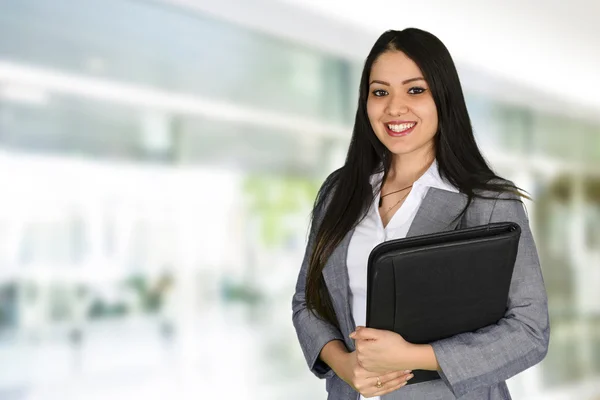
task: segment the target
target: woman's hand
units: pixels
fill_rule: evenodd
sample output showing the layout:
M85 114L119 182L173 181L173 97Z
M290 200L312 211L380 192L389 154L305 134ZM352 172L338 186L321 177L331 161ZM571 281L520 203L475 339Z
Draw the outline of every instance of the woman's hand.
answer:
M356 352L348 353L348 358L344 364L340 371L335 372L356 391L366 398L385 395L398 389L406 385L406 383L412 376L411 371L399 371L383 373L376 373L368 371L359 364ZM380 387L377 386L378 382L381 383Z
M408 370L415 368L414 363L414 345L406 341L397 333L390 331L362 327L358 326L356 331L349 335L355 342L357 358L360 365L369 372L380 373L388 371Z

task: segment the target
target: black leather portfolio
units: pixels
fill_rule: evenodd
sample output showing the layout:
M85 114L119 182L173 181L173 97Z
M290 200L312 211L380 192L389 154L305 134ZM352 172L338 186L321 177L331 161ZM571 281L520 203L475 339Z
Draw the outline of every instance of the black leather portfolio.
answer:
M387 241L380 244L371 251L368 261L367 312L366 320L368 327L398 332L408 343L425 344L466 332L471 332L495 323L505 315L509 290L521 232L520 225L509 222L503 222L446 232ZM409 385L441 378L436 371L415 370Z

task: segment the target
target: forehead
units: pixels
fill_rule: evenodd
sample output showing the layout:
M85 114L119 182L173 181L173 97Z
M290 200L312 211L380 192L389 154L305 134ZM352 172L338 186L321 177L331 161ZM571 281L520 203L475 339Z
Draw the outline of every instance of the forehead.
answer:
M399 51L387 51L378 57L373 64L370 73L370 79L380 79L389 82L394 82L421 76L423 75L415 62L403 53Z

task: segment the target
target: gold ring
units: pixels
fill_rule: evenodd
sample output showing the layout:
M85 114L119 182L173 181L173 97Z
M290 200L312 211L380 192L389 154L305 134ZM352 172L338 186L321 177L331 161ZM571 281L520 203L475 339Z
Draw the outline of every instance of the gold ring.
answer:
M383 386L382 381L381 383L380 377L377 377L377 382L375 386L377 387L375 388L381 389Z

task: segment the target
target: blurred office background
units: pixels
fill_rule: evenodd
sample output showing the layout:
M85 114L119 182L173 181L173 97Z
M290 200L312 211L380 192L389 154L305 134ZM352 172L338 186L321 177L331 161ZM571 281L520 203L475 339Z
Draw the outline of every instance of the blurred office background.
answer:
M530 192L536 201L527 205L540 253L550 301L553 339L545 361L508 382L515 399L600 399L600 79L594 69L600 64L600 30L593 25L600 16L597 3L591 1L553 2L396 2L376 0L361 5L339 1L223 0L216 2L195 0L1 0L0 9L0 400L160 399L325 399L325 385L308 372L291 323L291 298L305 245L310 208L320 182L343 162L351 131L362 63L372 43L384 29L415 26L430 30L447 43L459 67L478 141L495 170Z

